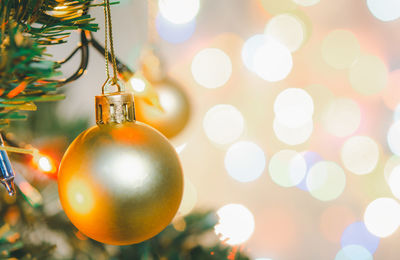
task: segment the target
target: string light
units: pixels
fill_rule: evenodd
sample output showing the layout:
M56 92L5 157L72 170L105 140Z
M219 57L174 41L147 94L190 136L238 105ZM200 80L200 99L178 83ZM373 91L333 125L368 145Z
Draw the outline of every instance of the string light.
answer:
M57 169L53 159L49 156L45 154L41 153L35 153L31 160L32 161L32 165L37 169L43 172L48 174L52 174L56 173Z
M241 244L248 240L251 236L254 231L255 225L254 218L252 214L245 206L238 204L229 204L224 206L217 211L217 214L219 218L219 222L214 227L215 232L219 237L221 241L225 242L230 245L236 245Z

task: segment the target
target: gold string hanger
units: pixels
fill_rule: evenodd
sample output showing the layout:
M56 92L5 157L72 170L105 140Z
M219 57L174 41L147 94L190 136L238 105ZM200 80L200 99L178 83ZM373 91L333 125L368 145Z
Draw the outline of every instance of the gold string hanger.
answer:
M108 83L110 79L109 64L109 52L111 52L110 53L113 71L113 76L111 79L111 85L113 85L117 86L118 90L118 92L121 92L121 88L118 82L118 77L117 79L118 72L115 55L113 41L112 24L110 6L110 2L109 0L105 0L104 2L104 6L105 28L105 42L104 46L105 52L105 62L107 79L106 80L102 87L102 92L104 95L105 89L105 87ZM110 51L109 51L108 46L108 40L110 44Z

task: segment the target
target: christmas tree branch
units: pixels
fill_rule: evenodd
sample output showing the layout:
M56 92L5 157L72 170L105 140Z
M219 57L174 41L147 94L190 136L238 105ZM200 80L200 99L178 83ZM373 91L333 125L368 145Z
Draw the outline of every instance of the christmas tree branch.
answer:
M59 75L58 69L63 62L49 61L45 46L64 43L71 32L80 29L88 31L94 31L98 30L98 25L93 23L94 18L87 14L87 9L91 4L91 0L77 0L73 1L63 0L1 0L0 5L0 79L0 127L7 125L10 120L26 118L21 112L27 108L31 110L34 106L33 102L56 100L60 98L56 91L57 87L73 80L80 76L83 72L81 68L68 80L64 81L48 80Z

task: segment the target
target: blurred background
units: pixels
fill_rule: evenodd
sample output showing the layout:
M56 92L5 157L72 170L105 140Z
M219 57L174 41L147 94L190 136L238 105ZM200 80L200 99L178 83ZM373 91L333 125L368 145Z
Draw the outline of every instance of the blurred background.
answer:
M167 128L178 128L169 138L179 152L185 175L184 197L179 214L184 215L196 209L215 209L219 218L214 231L223 242L258 260L311 259L386 259L398 259L400 232L400 152L400 69L400 33L400 2L395 0L250 0L190 0L184 1L164 0L156 1L122 0L120 4L111 6L116 56L132 69L145 74L146 57L156 57L173 90L154 87L164 112ZM62 121L83 119L95 124L94 96L99 94L105 78L104 57L92 48L86 76L65 87L66 99L58 103L56 110ZM63 48L54 47L48 50L58 59L67 56L78 42L78 35L73 35ZM89 10L102 29L94 35L100 42L104 42L104 12L100 7ZM140 120L154 122L152 107L138 104L137 113L144 114ZM76 57L62 68L64 75L72 74L80 59ZM145 87L130 80L127 88L140 93ZM184 111L184 119L174 120ZM144 53L150 49L152 54Z

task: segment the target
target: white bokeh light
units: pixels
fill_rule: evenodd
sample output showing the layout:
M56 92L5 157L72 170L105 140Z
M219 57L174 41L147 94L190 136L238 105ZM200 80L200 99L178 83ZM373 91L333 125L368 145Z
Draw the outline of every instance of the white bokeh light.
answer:
M130 85L134 91L135 92L142 92L144 91L146 87L146 83L141 79L139 78L131 77L129 80Z
M314 109L314 104L312 98L305 90L297 88L288 88L281 92L276 98L274 104L274 112L277 119L279 123L290 128L297 128L303 126L307 123L312 120Z
M302 155L292 150L282 150L277 153L271 157L269 164L269 172L272 180L277 184L284 187L292 187L298 185L304 178L306 174L307 169L307 165Z
M312 196L322 201L329 201L333 200L337 198L341 195L344 190L346 182L345 174L343 170L340 166L333 162L327 161L320 161L313 165L309 171L307 175L306 183L309 191Z
M367 0L367 4L368 8L373 15L378 19L386 22L395 20L399 18L400 16L400 1L396 0Z
M400 166L397 166L393 168L389 176L388 181L389 186L393 194L396 198L400 199Z
M352 244L354 245L349 245L342 248L336 255L334 260L373 260L373 256L372 255L367 249L360 245Z
M159 10L161 14L164 18L172 23L177 24L184 24L189 22L195 18L199 11L200 5L200 0L159 0L158 2Z
M254 231L255 227L255 223L254 218L252 214L247 208L242 205L238 204L229 204L220 208L217 212L219 218L219 222L214 226L215 233L219 236L220 240L225 242L230 245L236 245L241 244L245 242L250 238Z
M400 204L392 198L378 198L370 203L367 207L364 214L364 222L368 230L374 235L380 237L385 237L389 236L395 232L398 228L400 224Z
M326 105L322 114L321 117L322 124L327 131L333 135L339 137L343 137L348 136L352 134L357 130L360 125L361 121L361 111L357 103L351 99L345 98L337 98Z
M299 20L296 16L289 14L283 14L273 17L267 24L264 33L268 36L273 37L283 44L292 52L293 52L300 48L303 42L305 37L304 26L301 20Z
M392 152L393 153L397 155L400 155L400 121L398 121L393 124L392 125L389 129L387 137L387 141L390 149Z
M53 168L52 164L49 158L45 156L42 156L38 161L38 165L41 170L45 172L50 172Z
M258 34L253 36L246 40L242 48L241 54L242 60L247 69L251 71L254 71L253 61L254 57L255 51L259 48L265 43L266 39L265 35L261 34Z
M205 115L203 122L203 128L208 138L215 143L220 144L228 144L233 142L241 136L243 132L244 128L244 120L242 115L240 111L235 107L231 105L225 104L219 104L209 109Z
M320 2L320 0L292 0L299 5L304 6L311 6L316 4Z
M373 171L377 165L379 158L379 148L375 141L369 137L365 136L353 136L347 140L343 145L341 151L341 158L345 168L351 172L360 175L367 174Z
M246 141L242 141L234 144L229 148L225 156L225 167L229 175L236 180L242 182L248 182L253 181L260 177L263 172L265 168L266 162L265 156L263 150L257 145L251 142Z
M206 48L197 53L192 62L191 67L192 74L196 82L200 85L206 88L217 88L223 86L229 79L232 73L232 65L231 61L229 57L226 53L219 49L215 48Z
M310 137L313 131L313 121L311 120L302 126L295 128L291 128L286 126L281 123L275 117L273 124L273 129L276 136L280 141L286 144L291 145L298 145L303 143L307 141Z
M293 65L292 56L288 48L278 41L272 37L266 36L266 40L260 47L255 50L252 65L253 71L264 80L272 82L276 82L284 79L288 76L292 69Z

